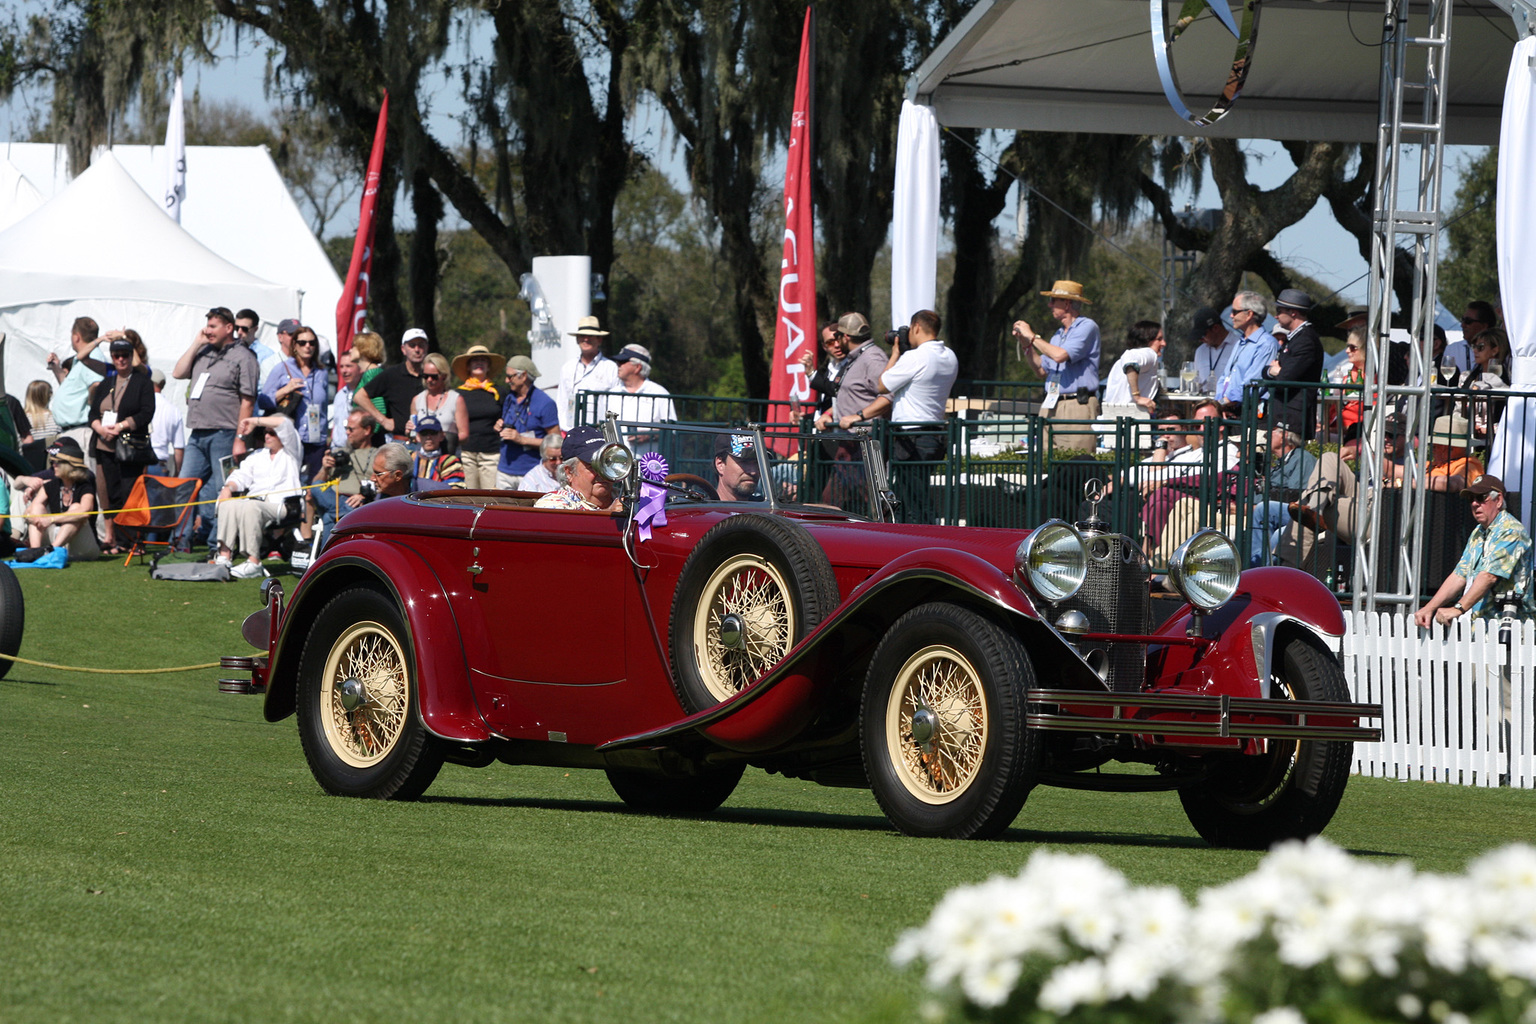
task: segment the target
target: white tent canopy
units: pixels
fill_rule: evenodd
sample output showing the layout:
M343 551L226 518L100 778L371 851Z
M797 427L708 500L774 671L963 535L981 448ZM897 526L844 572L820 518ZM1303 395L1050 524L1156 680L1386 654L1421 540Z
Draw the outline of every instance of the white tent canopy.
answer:
M911 99L934 108L938 121L947 126L1052 131L1375 142L1377 132L1382 4L1336 0L1264 0L1247 83L1231 112L1213 126L1198 130L1174 114L1164 96L1154 60L1148 0L981 0L923 63L908 86ZM1497 143L1506 73L1516 34L1506 0L1454 0L1446 137L1451 144ZM1235 49L1232 37L1208 11L1173 46L1173 59L1188 103L1203 109L1224 87ZM1423 32L1423 4L1409 21L1409 32Z
M298 288L302 293L299 313L253 306L268 327L286 316L296 316L319 333L326 349L335 333L335 310L341 295L342 281L295 203L265 147L188 146L187 151L187 194L182 204L181 226L204 246L236 266L266 280ZM0 145L0 156L14 164L46 199L70 184L65 148L51 143L11 143ZM157 198L164 193L167 155L164 146L118 145L109 150L150 197ZM0 205L0 225L4 224L3 205Z
M170 219L110 154L104 154L62 192L0 234L0 331L5 332L5 379L12 392L43 376L48 351L66 356L73 319L88 315L104 328L132 326L144 337L153 365L168 369L186 348L212 306L253 307L274 318L298 314L299 290L266 281L220 258Z
M0 157L0 232L42 205L44 198L38 190L15 165Z

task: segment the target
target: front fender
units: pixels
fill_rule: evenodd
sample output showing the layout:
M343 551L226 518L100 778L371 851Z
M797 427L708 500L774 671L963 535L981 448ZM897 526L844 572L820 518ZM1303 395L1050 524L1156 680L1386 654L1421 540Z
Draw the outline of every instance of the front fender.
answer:
M1345 633L1344 616L1336 598L1328 588L1306 572L1286 567L1269 567L1244 571L1233 599L1201 620L1200 631L1211 641L1203 646L1175 645L1149 645L1148 678L1154 689L1176 688L1193 692L1211 692L1243 697L1269 697L1273 656L1288 629L1304 628L1330 647ZM1186 637L1193 618L1192 608L1186 604L1157 629L1157 636Z
M950 549L922 549L906 553L880 569L852 591L844 602L759 680L722 703L659 728L612 740L599 746L599 751L664 743L671 737L694 731L715 746L740 753L759 753L787 742L810 721L838 687L862 688L863 675L849 668L866 665L868 657L849 657L848 646L865 646L865 641L833 647L851 637L878 639L903 612L929 601L948 600L1007 618L1010 628L1030 635L1030 648L1037 674L1045 683L1067 689L1104 690L1103 682L1072 645L1067 643L1007 574L978 556ZM1057 657L1040 658L1043 648Z
M269 721L278 721L295 712L299 662L309 623L329 598L349 586L370 585L385 591L395 600L408 626L407 646L415 667L417 706L424 725L432 734L454 742L479 742L492 737L475 703L457 620L439 577L420 556L399 542L372 537L356 537L329 548L322 560L306 573L286 609L279 637L273 649L263 716Z

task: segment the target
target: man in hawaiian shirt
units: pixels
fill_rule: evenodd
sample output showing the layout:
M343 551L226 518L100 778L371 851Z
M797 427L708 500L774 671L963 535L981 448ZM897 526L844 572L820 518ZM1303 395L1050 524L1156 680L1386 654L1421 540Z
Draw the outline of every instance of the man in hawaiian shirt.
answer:
M1529 618L1536 614L1536 600L1532 584L1532 538L1524 526L1505 509L1504 486L1499 478L1485 475L1460 492L1471 502L1476 524L1459 562L1432 599L1416 612L1413 620L1423 629L1436 622L1446 625L1465 614L1480 618L1500 617L1508 606L1516 617Z
M600 429L594 426L578 426L566 434L561 447L562 464L565 470L567 483L559 489L546 494L536 502L535 507L540 508L613 512L622 511L622 504L614 492L612 483L595 471L591 464L607 443Z

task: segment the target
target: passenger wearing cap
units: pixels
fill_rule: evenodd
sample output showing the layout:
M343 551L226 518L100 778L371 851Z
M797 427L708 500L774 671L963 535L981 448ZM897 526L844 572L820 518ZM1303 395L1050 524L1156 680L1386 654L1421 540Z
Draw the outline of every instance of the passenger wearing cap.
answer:
M166 376L161 369L153 369L150 375L155 397L154 413L150 428L150 438L158 463L148 471L173 477L178 475L187 441L185 418L176 403L164 397L163 392Z
M676 412L668 389L650 379L652 364L651 355L648 348L631 343L614 356L620 388L626 394L605 396L600 411L600 419L605 419L610 411L616 413L621 421L636 423L664 423L677 421ZM657 436L655 432L625 428L625 438L631 446L650 442Z
M413 327L405 332L400 343L402 362L385 367L374 377L359 384L354 404L373 416L383 430L394 441L402 443L408 440L407 427L413 399L425 388L423 365L430 346L426 331ZM373 399L383 399L384 411L380 415Z
M880 380L889 362L887 353L872 340L872 329L865 316L857 312L844 313L837 322L835 338L842 342L846 350L837 379L837 390L831 413L821 413L817 421L817 429L828 430L839 426L844 418L870 407L880 393Z
M618 389L617 365L601 352L603 341L611 333L602 329L597 316L586 316L579 321L577 330L571 333L577 340L579 356L567 362L562 369L557 404L560 428L568 433L575 423L580 392L608 392Z
M593 469L592 462L607 444L601 430L594 426L580 426L565 434L561 449L562 467L566 482L562 487L543 496L534 504L537 508L610 512L622 511L622 504L617 497L612 484Z
M1276 298L1276 320L1289 334L1265 372L1266 379L1279 382L1298 382L1314 384L1321 380L1325 354L1318 332L1308 319L1313 304L1309 294L1298 289L1283 289ZM1305 439L1311 439L1316 433L1316 411L1319 389L1272 387L1269 392L1267 415L1272 425L1286 426L1300 434Z
M1097 420L1100 410L1098 395L1099 379L1100 337L1098 325L1083 314L1084 307L1092 302L1084 294L1080 282L1058 279L1049 291L1042 292L1058 328L1049 341L1037 335L1026 320L1018 320L1013 326L1013 335L1027 346L1027 356L1036 373L1047 379L1047 397L1041 408L1042 415L1051 420L1078 422ZM1059 450L1091 448L1097 445L1097 436L1091 432L1063 432L1053 434L1052 447Z
M97 508L93 474L87 469L80 446L71 438L61 438L50 450L51 479L41 482L27 508L28 546L33 549L34 564L62 567L72 560L90 560L99 557L99 549L94 532L89 525L90 516Z
M1196 346L1191 359L1195 369L1195 387L1201 393L1214 394L1238 346L1237 336L1230 331L1223 321L1219 310L1214 307L1202 307L1193 314L1189 341Z
M715 465L717 476L717 498L722 501L760 501L759 484L760 471L754 434L719 434L716 440L714 449Z
M446 451L444 432L441 422L431 414L417 417L416 428L421 449L413 456L410 486L411 491L439 490L465 487L465 476L461 461L457 456Z
M150 458L133 458L126 447L124 457L119 457L119 439L141 450L150 443L150 431L156 405L155 393L144 360L147 355L142 339L133 330L117 330L104 335L110 344L111 368L103 381L98 384L91 405L92 450L97 463L98 507L104 510L121 510L135 480L144 472ZM113 516L103 516L102 535L105 554L121 554L114 540Z
M518 355L510 358L505 365L505 380L508 387L495 428L501 440L495 482L498 489L516 490L521 488L522 477L539 464L540 443L551 432L559 433L559 414L554 400L534 385L540 375L536 363L528 356Z
M1505 488L1500 478L1485 475L1460 492L1471 503L1473 517L1476 523L1459 562L1431 600L1415 612L1414 622L1423 629L1436 622L1446 625L1464 615L1488 619L1508 614L1525 620L1536 615L1536 595L1533 591L1532 537L1523 524L1505 508Z
M170 377L191 381L187 396L186 423L188 434L182 476L203 481L195 500L211 498L223 488L222 460L228 456L246 454L246 442L236 433L240 421L253 415L260 386L258 359L250 350L234 342L234 315L224 306L208 310L203 328L175 364ZM193 511L202 518L202 529L211 537L217 534L217 504L199 505ZM188 517L186 530L191 531L192 516Z

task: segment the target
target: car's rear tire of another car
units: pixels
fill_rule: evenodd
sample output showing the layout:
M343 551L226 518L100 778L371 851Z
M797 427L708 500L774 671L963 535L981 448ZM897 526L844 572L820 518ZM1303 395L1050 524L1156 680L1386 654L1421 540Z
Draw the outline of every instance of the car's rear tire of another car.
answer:
M1179 795L1189 821L1211 846L1261 850L1287 839L1304 839L1320 833L1335 813L1347 784L1354 746L1349 741L1271 741L1268 755L1232 755L1212 765L1208 781L1180 789ZM1314 640L1294 635L1276 652L1271 695L1286 700L1345 702L1352 700L1339 662Z
M8 565L0 564L0 653L14 657L19 651L23 637L25 620L25 601L23 592L13 571ZM5 677L14 663L10 657L0 658L0 680Z
M993 837L1005 830L1018 814L1033 787L1043 753L1040 734L1026 730L1026 699L1035 679L1029 656L1018 638L988 617L954 603L934 602L910 610L892 624L877 647L868 670L862 702L861 743L866 774L879 805L896 828L909 835L972 839Z
M323 606L311 625L300 659L298 686L298 728L305 757L322 788L332 795L411 800L423 794L443 766L442 752L419 718L409 633L394 600L379 591L365 586L340 591ZM356 680L361 689L348 694L347 681Z

